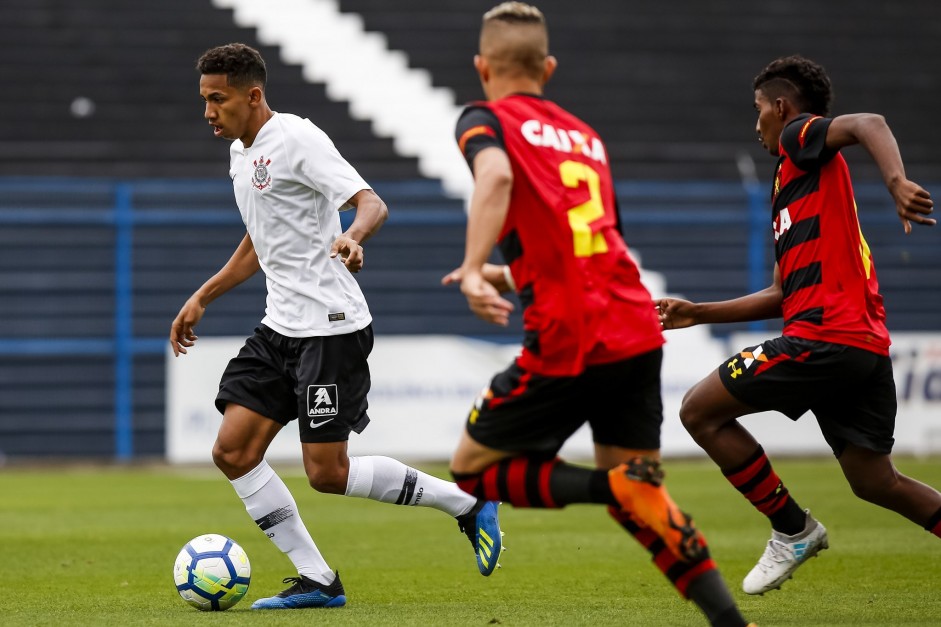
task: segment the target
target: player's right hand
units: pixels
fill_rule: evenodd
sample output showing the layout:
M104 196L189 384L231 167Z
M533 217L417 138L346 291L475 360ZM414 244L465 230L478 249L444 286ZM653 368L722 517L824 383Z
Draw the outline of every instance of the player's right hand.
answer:
M187 353L187 348L193 346L199 337L193 332L196 325L205 313L205 308L194 295L184 305L172 323L170 333L170 344L175 356Z
M655 301L655 305L661 325L665 329L677 329L692 326L697 323L695 316L695 304L689 301L673 298L663 298Z

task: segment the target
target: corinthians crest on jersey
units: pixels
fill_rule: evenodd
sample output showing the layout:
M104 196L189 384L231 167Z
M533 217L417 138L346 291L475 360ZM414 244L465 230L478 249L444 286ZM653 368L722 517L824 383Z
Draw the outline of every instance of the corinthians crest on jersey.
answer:
M257 160L253 161L254 169L252 179L252 184L256 189L263 190L270 186L272 180L267 166L272 162L268 158L267 161L263 155Z

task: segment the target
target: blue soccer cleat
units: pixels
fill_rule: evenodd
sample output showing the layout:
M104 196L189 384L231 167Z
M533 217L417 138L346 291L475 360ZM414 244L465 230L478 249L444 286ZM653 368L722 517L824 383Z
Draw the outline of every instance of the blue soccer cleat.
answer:
M250 609L281 609L322 608L343 607L346 603L345 591L337 573L333 582L327 587L304 576L284 578L283 583L293 583L291 587L275 596L256 600L252 605Z
M503 550L502 541L502 533L499 526L498 513L498 507L499 503L491 501L479 501L471 511L457 518L460 530L467 535L475 552L478 569L483 576L489 576L496 568L500 567L498 560Z

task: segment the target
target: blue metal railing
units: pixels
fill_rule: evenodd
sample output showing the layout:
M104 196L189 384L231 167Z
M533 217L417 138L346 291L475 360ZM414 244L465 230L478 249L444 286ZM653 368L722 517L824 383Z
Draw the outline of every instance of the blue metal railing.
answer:
M0 179L0 227L33 226L94 225L113 229L113 292L114 296L113 331L109 337L68 337L0 338L0 356L51 355L93 355L113 357L114 457L124 462L134 457L133 390L133 360L136 355L158 355L166 351L166 337L137 337L134 333L134 230L143 226L201 226L241 224L231 199L231 189L226 182L126 181L51 179ZM619 182L618 194L634 207L644 202L674 204L666 212L626 210L621 217L625 225L669 225L678 220L690 225L743 225L743 211L749 211L748 285L743 287L755 292L768 280L765 265L768 212L763 191L757 185L743 186L737 183L669 183ZM390 224L462 224L465 216L451 204L447 208L418 210L396 209L390 216ZM434 184L427 182L389 183L387 192L377 185L381 195L393 193L407 199L410 194L435 195ZM160 204L162 194L172 201L189 196L185 202L199 204L198 198L207 194L219 203L219 209L191 208L183 209L170 208L171 202ZM712 197L710 210L704 211L696 205ZM90 196L87 203L76 197L86 193Z
M238 213L231 210L203 211L160 210L143 212L135 211L134 199L136 187L155 184L150 182L53 179L47 180L0 180L0 198L27 195L42 199L103 187L110 188L111 208L67 209L52 207L0 206L0 226L28 226L98 225L112 227L115 233L113 260L114 321L112 337L105 338L0 338L0 355L111 355L114 361L114 454L117 460L126 461L133 458L133 359L135 355L164 353L168 341L164 338L137 338L133 332L133 234L136 225L194 225L239 224ZM178 190L180 184L175 182L171 185Z

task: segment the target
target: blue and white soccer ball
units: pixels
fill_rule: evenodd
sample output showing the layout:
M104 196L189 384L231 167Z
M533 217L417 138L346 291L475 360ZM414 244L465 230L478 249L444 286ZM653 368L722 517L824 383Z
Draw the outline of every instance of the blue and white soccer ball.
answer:
M204 534L193 539L185 545L176 558L173 573L177 591L186 602L201 611L219 611L228 609L244 597L249 588L251 571L250 563L246 552L236 543L228 537L217 534Z

